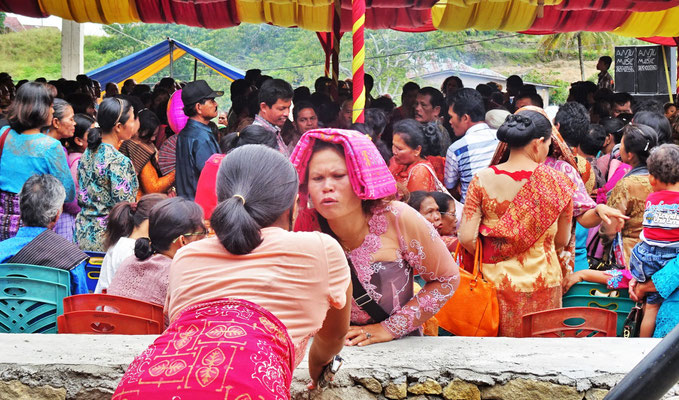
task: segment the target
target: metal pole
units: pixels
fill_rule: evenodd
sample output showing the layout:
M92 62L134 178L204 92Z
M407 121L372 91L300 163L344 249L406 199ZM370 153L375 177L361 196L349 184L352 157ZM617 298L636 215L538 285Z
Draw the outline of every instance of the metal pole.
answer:
M197 79L197 68L198 64L197 63L197 58L194 58L194 81L198 80Z
M170 71L170 77L173 78L173 69L174 59L173 55L174 47L174 42L170 39L168 37L169 42L170 58L170 65L169 63Z
M679 381L679 326L676 326L668 335L645 356L606 396L603 400L635 400L639 399L650 400L660 399L664 395Z

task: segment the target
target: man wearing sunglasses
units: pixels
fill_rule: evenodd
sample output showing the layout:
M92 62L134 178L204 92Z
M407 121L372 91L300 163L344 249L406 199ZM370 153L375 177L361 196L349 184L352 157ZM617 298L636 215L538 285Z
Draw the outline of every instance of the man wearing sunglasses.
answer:
M208 123L218 115L218 107L215 98L223 95L224 91L215 91L203 80L197 80L186 85L182 91L181 96L184 106L184 112L189 118L185 127L179 132L176 147L176 187L178 195L192 201L195 197L197 182L204 165L208 158L219 151L219 146L211 131Z

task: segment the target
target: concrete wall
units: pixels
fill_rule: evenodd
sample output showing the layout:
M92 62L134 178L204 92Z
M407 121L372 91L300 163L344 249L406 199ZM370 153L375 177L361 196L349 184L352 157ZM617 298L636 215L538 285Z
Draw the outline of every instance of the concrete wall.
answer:
M308 377L306 359L295 372L292 390L292 399L353 400L381 399L456 400L486 399L505 400L599 400L646 354L659 342L654 339L593 338L589 339L436 338L407 338L398 341L361 348L347 348L342 352L345 362L332 387L322 392L309 393L305 387ZM154 340L154 336L16 335L0 334L0 399L74 399L89 400L110 398L127 365ZM679 384L666 397L679 393Z

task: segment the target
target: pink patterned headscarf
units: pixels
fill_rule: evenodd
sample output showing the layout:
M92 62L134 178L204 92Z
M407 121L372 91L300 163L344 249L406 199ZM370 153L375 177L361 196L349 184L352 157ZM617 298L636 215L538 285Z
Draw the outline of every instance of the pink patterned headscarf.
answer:
M350 181L353 189L357 196L363 200L371 200L384 198L396 194L396 182L383 159L374 144L368 136L356 131L327 128L307 131L300 139L291 156L291 161L299 174L300 184L305 184L307 166L311 157L314 144L316 140L339 144L343 146Z

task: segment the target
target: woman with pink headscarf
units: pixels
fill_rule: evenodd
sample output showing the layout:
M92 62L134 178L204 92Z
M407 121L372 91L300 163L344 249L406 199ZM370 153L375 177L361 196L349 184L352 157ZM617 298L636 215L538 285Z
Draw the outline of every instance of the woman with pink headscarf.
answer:
M394 200L396 183L379 152L367 136L354 131L330 129L310 130L302 136L291 157L300 177L301 210L295 230L320 230L336 238L344 250L352 271L353 293L350 328L346 344L359 346L388 341L408 335L420 335L422 325L439 311L455 291L459 283L458 267L444 243L431 225L415 210L403 203ZM419 292L414 295L413 280L417 273L427 282Z

